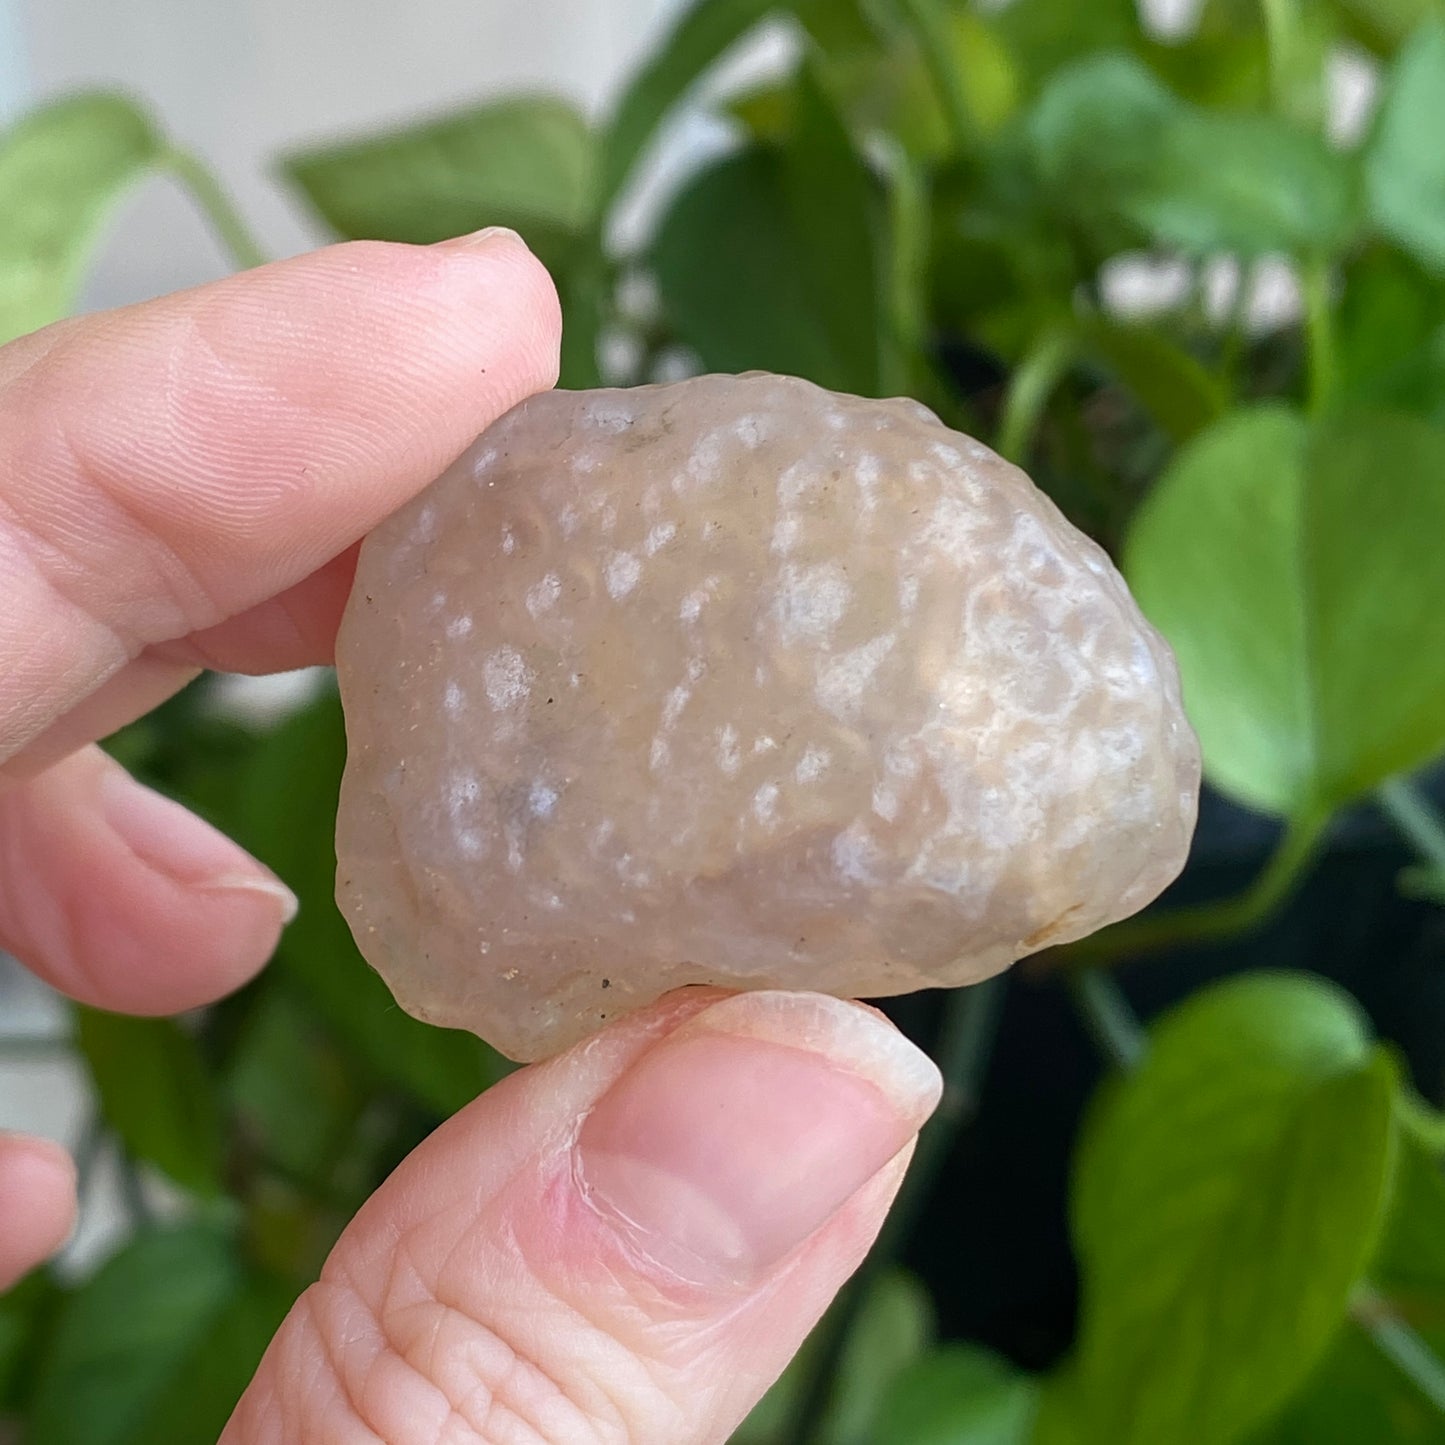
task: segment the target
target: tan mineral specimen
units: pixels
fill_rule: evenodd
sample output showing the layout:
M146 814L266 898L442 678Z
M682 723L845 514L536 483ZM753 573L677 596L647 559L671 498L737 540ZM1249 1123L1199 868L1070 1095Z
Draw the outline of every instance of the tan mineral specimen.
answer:
M1194 821L1200 765L1168 648L1141 616L1112 564L1013 466L912 403L835 396L799 379L752 374L622 390L536 395L505 416L430 488L367 539L337 647L350 750L338 821L339 900L363 951L410 1013L474 1030L516 1059L543 1056L681 984L805 988L852 997L979 981L1033 950L1080 937L1147 904L1181 869Z

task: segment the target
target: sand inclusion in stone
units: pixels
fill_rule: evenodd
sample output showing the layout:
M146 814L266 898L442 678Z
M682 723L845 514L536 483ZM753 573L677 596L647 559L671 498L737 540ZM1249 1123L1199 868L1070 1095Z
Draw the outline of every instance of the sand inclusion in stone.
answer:
M1181 709L1175 663L1108 560L1014 467L908 400L868 401L834 395L797 379L752 374L625 390L536 395L500 420L430 488L367 539L337 648L350 748L338 822L339 899L363 952L413 1014L472 1029L517 1059L545 1055L678 985L782 986L864 997L977 981L1044 946L1077 938L1144 906L1179 872L1194 827L1199 751Z

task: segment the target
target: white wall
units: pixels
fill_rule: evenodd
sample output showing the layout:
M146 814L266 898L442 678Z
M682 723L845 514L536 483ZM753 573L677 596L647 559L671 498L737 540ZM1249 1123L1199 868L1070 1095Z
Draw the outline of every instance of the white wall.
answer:
M267 170L269 159L285 148L380 126L522 87L560 92L595 114L650 43L677 0L0 0L0 119L22 99L95 84L117 85L151 101L173 137L215 166L270 252L279 255L303 250L319 237ZM184 200L164 186L153 186L128 207L86 300L94 306L149 296L221 273L224 262Z

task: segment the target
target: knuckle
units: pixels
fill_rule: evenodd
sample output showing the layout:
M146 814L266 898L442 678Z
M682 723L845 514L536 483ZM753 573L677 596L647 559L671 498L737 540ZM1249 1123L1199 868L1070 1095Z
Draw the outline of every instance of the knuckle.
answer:
M543 1363L522 1338L509 1339L505 1329L437 1296L401 1250L381 1295L355 1287L343 1274L312 1286L301 1298L286 1327L298 1336L292 1343L293 1364L281 1374L297 1397L282 1403L281 1412L288 1419L306 1418L305 1430L342 1442L383 1442L387 1445L584 1445L635 1445L658 1437L641 1423L658 1411L617 1397L590 1375L583 1380ZM574 1322L569 1331L592 1333L586 1323Z

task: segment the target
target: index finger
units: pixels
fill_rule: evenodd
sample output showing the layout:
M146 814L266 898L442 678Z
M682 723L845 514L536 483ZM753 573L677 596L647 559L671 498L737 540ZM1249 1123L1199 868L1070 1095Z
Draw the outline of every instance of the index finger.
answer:
M555 381L560 322L555 291L540 263L508 232L430 247L350 242L153 302L57 326L0 350L0 580L0 759L12 755L141 651L210 628L303 581L421 488L501 412Z

